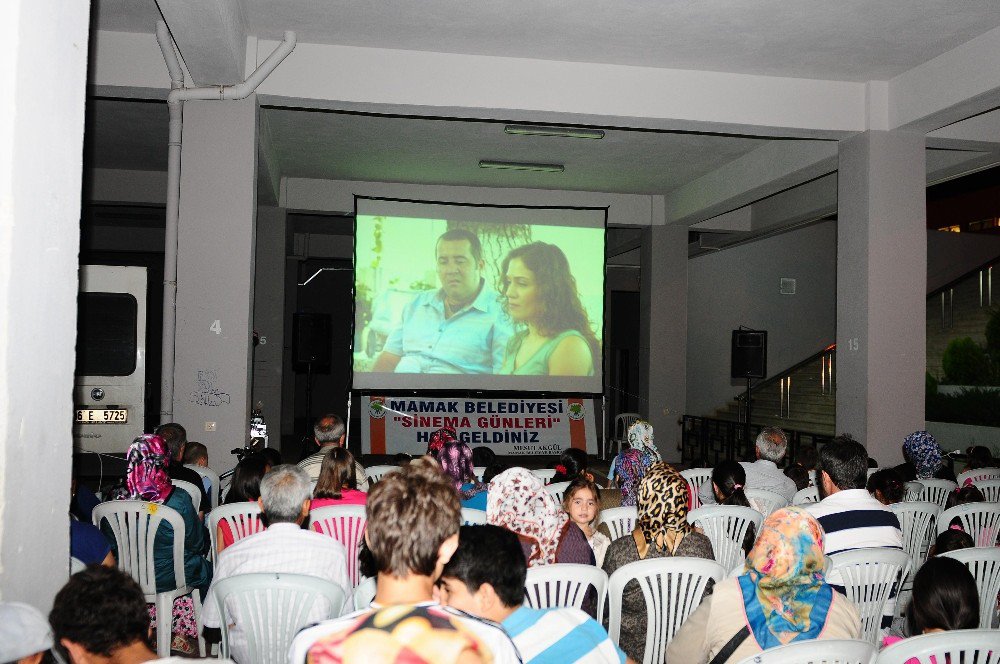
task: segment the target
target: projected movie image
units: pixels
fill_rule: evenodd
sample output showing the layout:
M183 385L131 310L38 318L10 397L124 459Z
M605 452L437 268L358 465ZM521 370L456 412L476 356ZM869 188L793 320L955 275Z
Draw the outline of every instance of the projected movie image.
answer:
M600 392L604 289L604 218L589 210L583 224L559 225L559 215L518 208L498 212L490 221L473 221L458 213L452 219L363 214L359 206L356 235L354 387L380 388L514 389Z

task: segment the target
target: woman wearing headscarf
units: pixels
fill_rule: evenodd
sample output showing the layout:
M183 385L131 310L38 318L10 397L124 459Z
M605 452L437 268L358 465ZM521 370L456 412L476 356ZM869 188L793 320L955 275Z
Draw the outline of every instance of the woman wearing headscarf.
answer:
M641 481L652 464L648 462L648 457L644 457L638 449L628 449L616 457L618 463L613 476L621 494L620 505L625 506L636 506L638 490Z
M726 579L715 585L713 592L685 622L669 645L666 655L667 662L706 663L719 656L719 662L737 662L767 649L810 639L858 639L860 632L860 618L856 607L843 595L835 592L825 580L824 534L819 522L801 507L789 507L777 511L765 520L759 537L746 561L745 573L739 577Z
M712 545L705 535L694 530L687 520L688 510L688 484L673 467L666 463L660 462L652 465L639 484L637 506L638 517L635 530L611 543L605 555L603 569L609 576L622 566L640 560L663 557L695 557L715 560ZM637 582L633 581L626 585L623 597L621 632L619 646L635 661L642 661L645 649L646 633L646 610L642 592Z
M515 467L504 471L490 482L487 497L487 523L509 529L518 536L529 567L558 563L595 564L594 554L583 531L571 521L554 496L545 489L540 479L524 468Z
M451 479L460 496L462 507L487 510L487 495L488 487L477 480L474 468L472 451L466 443L457 440L452 437L438 450L436 457L442 469Z
M909 481L934 478L955 481L954 473L944 465L942 451L933 435L925 431L916 431L905 438L903 444L903 452L906 462L896 467L895 470L900 473L904 481Z
M630 451L636 451L641 459L644 470L654 463L662 461L660 454L654 444L653 429L652 425L643 420L637 420L628 428L627 437L629 448L613 458L609 468L609 478L617 482L618 469L624 455Z

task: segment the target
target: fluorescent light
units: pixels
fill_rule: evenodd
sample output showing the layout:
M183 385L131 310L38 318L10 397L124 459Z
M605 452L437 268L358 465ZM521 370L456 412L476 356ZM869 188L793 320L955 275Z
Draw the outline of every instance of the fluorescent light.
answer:
M560 173L564 171L564 166L560 164L551 164L520 162L513 162L482 160L478 163L480 168L491 169L509 170L530 171Z
M545 136L592 139L603 139L606 133L602 130L582 128L551 126L525 125L510 124L504 126L504 132L508 134L517 135Z

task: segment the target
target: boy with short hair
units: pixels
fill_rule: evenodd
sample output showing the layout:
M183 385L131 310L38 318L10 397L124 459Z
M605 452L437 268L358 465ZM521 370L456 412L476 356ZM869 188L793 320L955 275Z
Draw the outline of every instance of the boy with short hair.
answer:
M205 468L209 468L207 447L202 443L195 441L188 441L183 454L183 465L195 465ZM208 477L202 476L202 481L206 494L211 494L211 481Z

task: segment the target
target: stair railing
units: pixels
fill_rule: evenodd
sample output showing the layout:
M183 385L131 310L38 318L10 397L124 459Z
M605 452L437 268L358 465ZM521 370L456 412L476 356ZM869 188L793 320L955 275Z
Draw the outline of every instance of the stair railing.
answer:
M806 366L820 359L820 375L821 393L832 396L836 390L834 364L836 352L836 343L831 345L767 379L752 386L750 392L752 398L754 393L775 384L779 384L779 410L778 417L783 419L791 417L792 403L792 374ZM746 391L735 396L738 409L737 414L739 423L746 423L747 412L746 403Z

